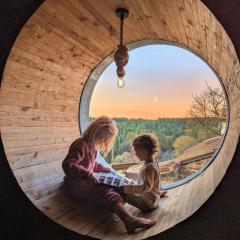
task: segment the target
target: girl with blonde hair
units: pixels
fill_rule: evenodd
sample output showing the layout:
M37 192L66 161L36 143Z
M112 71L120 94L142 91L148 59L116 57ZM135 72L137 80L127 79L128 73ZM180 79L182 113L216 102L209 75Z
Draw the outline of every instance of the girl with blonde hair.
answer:
M119 189L103 184L99 184L93 173L98 172L111 172L111 169L100 164L101 163L96 162L97 150L107 153L112 146L118 132L118 130L113 120L109 117L103 116L94 120L83 133L82 137L74 141L71 145L68 153L62 164L65 175L64 180L64 185L66 192L75 198L91 204L104 206L114 213L118 215L123 222L128 233L134 232L135 229L140 228L149 228L155 224L155 222L149 219L133 217L124 207L124 199Z

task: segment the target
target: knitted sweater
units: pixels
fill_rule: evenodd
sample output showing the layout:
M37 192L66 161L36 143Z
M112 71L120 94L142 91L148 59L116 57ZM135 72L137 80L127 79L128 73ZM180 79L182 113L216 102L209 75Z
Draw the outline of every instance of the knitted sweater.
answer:
M158 207L159 202L161 193L160 189L161 185L160 180L160 174L159 167L157 162L152 162L154 163L145 163L140 170L140 171L138 179L137 184L133 185L128 185L124 186L124 193L132 193L136 194L141 195L147 206L152 209Z
M94 145L86 142L83 138L79 138L72 143L69 149L69 151L67 155L62 163L62 165L65 175L64 180L68 180L87 179L95 172L102 172L109 168L107 168L96 161L96 158L97 152Z

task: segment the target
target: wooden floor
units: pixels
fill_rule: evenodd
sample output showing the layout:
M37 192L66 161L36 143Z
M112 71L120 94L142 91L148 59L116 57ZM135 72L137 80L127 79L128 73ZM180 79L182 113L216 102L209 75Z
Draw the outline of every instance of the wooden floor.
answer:
M39 184L27 188L25 191L32 196L31 199L36 206L46 215L58 223L72 230L81 234L90 236L101 239L143 239L163 231L173 226L184 219L198 209L206 196L201 194L203 188L211 190L212 188L211 181L205 181L204 185L201 176L193 182L184 185L171 190L169 190L167 198L162 198L158 209L150 213L143 213L139 210L127 204L125 205L129 210L133 214L136 216L150 218L157 220L157 224L149 230L139 230L136 234L130 235L127 234L121 221L106 209L94 208L75 201L69 197L65 195L62 186L62 179L63 173L59 172L58 176L52 176L52 181ZM32 188L34 188L34 192L30 192Z

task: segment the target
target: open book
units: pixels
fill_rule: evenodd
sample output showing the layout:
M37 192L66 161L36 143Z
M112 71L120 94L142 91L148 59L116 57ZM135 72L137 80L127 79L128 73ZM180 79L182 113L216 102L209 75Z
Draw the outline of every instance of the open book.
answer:
M113 169L112 172L109 173L107 172L94 173L94 175L99 182L105 184L113 186L118 187L125 185L128 185L130 182L130 180L129 180L115 171Z

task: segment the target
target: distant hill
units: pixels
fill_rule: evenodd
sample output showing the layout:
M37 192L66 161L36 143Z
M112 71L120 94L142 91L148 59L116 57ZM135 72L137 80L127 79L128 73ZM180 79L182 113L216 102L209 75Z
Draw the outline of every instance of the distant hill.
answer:
M207 139L191 147L186 150L179 156L169 161L177 162L181 162L181 161L195 157L196 157L209 153L215 152L216 150L219 146L221 142L222 138L222 136L218 136L213 138Z

